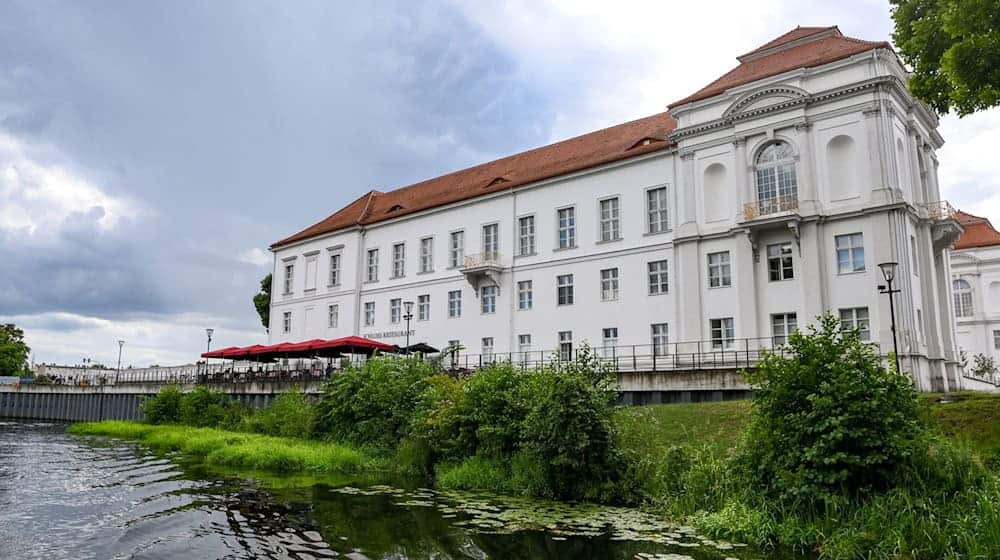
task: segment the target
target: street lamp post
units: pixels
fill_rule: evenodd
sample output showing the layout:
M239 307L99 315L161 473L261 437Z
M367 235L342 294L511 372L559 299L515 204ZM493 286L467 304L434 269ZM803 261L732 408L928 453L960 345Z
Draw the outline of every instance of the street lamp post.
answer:
M406 331L405 335L406 343L406 354L409 355L410 353L409 349L410 343L410 323L413 317L412 312L413 304L412 300L404 302L405 313L403 317L406 322Z
M893 282L895 277L898 264L895 262L885 262L878 265L887 284L878 286L879 293L887 294L889 299L890 307L891 330L893 339L893 344L896 372L901 373L900 367L896 327L896 322L894 306L894 294L902 292L898 289L893 289Z
M118 362L117 370L115 380L115 384L117 384L120 376L121 370L121 363L122 351L125 341L123 340L118 340L119 349Z
M214 328L206 328L205 330L207 337L206 354L210 352L210 348L214 331ZM209 359L206 355L205 362L205 373L206 379L209 372Z

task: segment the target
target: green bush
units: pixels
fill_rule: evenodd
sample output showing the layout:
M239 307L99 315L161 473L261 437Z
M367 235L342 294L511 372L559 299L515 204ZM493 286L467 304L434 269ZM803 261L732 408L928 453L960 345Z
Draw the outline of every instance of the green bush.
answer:
M425 361L411 358L375 357L360 366L350 368L333 378L327 385L317 407L316 424L318 433L327 437L360 445L373 445L389 450L394 449L409 434L420 397L427 385L427 379L436 373L432 365Z
M465 383L468 404L465 424L474 432L476 452L490 457L499 458L510 457L516 452L520 445L522 425L528 411L524 393L530 374L513 366L511 363L502 362L493 364L475 372Z
M292 437L305 439L312 437L315 420L315 407L302 392L294 389L281 394L265 408L254 412L246 416L241 423L244 430L273 436Z
M507 470L501 461L480 456L469 457L458 463L448 463L436 465L436 479L439 486L444 489L455 490L468 490L487 491L502 494L510 494L513 490Z
M153 424L168 424L180 422L180 407L183 394L179 387L175 385L168 385L161 388L155 396L146 398L142 404L142 412L146 421Z
M440 374L426 379L426 385L419 397L410 432L410 436L406 443L408 459L411 466L422 472L430 472L430 465L439 460L457 460L476 453L475 427L471 422L472 407L466 390L467 384L456 378Z
M188 393L184 394L180 401L180 422L186 425L200 427L213 427L221 425L227 417L229 408L234 405L231 398L224 393L210 390L202 386L198 386Z
M772 496L787 502L828 500L854 496L888 488L898 480L899 468L914 451L923 430L919 421L917 395L908 377L886 369L873 347L859 340L857 331L842 331L840 321L826 313L808 333L793 333L784 352L767 354L755 370L746 374L755 391L748 442L744 449L744 465L751 470L759 486Z

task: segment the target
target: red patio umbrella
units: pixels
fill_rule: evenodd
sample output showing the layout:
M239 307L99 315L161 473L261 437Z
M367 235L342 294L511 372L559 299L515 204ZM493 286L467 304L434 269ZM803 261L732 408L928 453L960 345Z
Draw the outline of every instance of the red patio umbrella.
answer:
M224 348L218 349L214 351L206 352L201 354L201 357L206 358L220 358L224 352L229 351L236 350L240 348L236 346L231 346Z
M388 352L394 352L398 349L393 345L374 340L356 336L350 336L326 341L314 349L325 352L334 351L345 353L371 354L375 351Z

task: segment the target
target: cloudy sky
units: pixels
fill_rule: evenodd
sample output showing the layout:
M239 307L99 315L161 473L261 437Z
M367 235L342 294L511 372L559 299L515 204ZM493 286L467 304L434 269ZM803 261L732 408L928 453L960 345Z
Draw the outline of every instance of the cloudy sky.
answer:
M388 189L661 110L736 65L735 57L797 25L839 25L845 34L866 39L888 39L891 29L887 2L877 0L714 2L599 2L539 0L492 2L120 1L5 0L0 7L0 319L24 327L37 362L79 363L84 356L113 365L119 339L126 340L124 365L190 363L204 347L204 327L216 328L215 347L260 342L265 338L250 299L271 263L267 245L320 219L371 188ZM1000 110L961 119L946 117L940 126L948 144L939 154L945 196L961 208L1000 220Z

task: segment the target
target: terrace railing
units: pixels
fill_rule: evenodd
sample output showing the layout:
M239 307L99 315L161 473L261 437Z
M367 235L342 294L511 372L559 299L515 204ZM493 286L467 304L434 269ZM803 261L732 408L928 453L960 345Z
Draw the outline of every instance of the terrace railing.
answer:
M749 221L770 215L786 212L791 212L798 211L799 207L799 202L797 196L777 196L751 202L744 205L744 220Z

